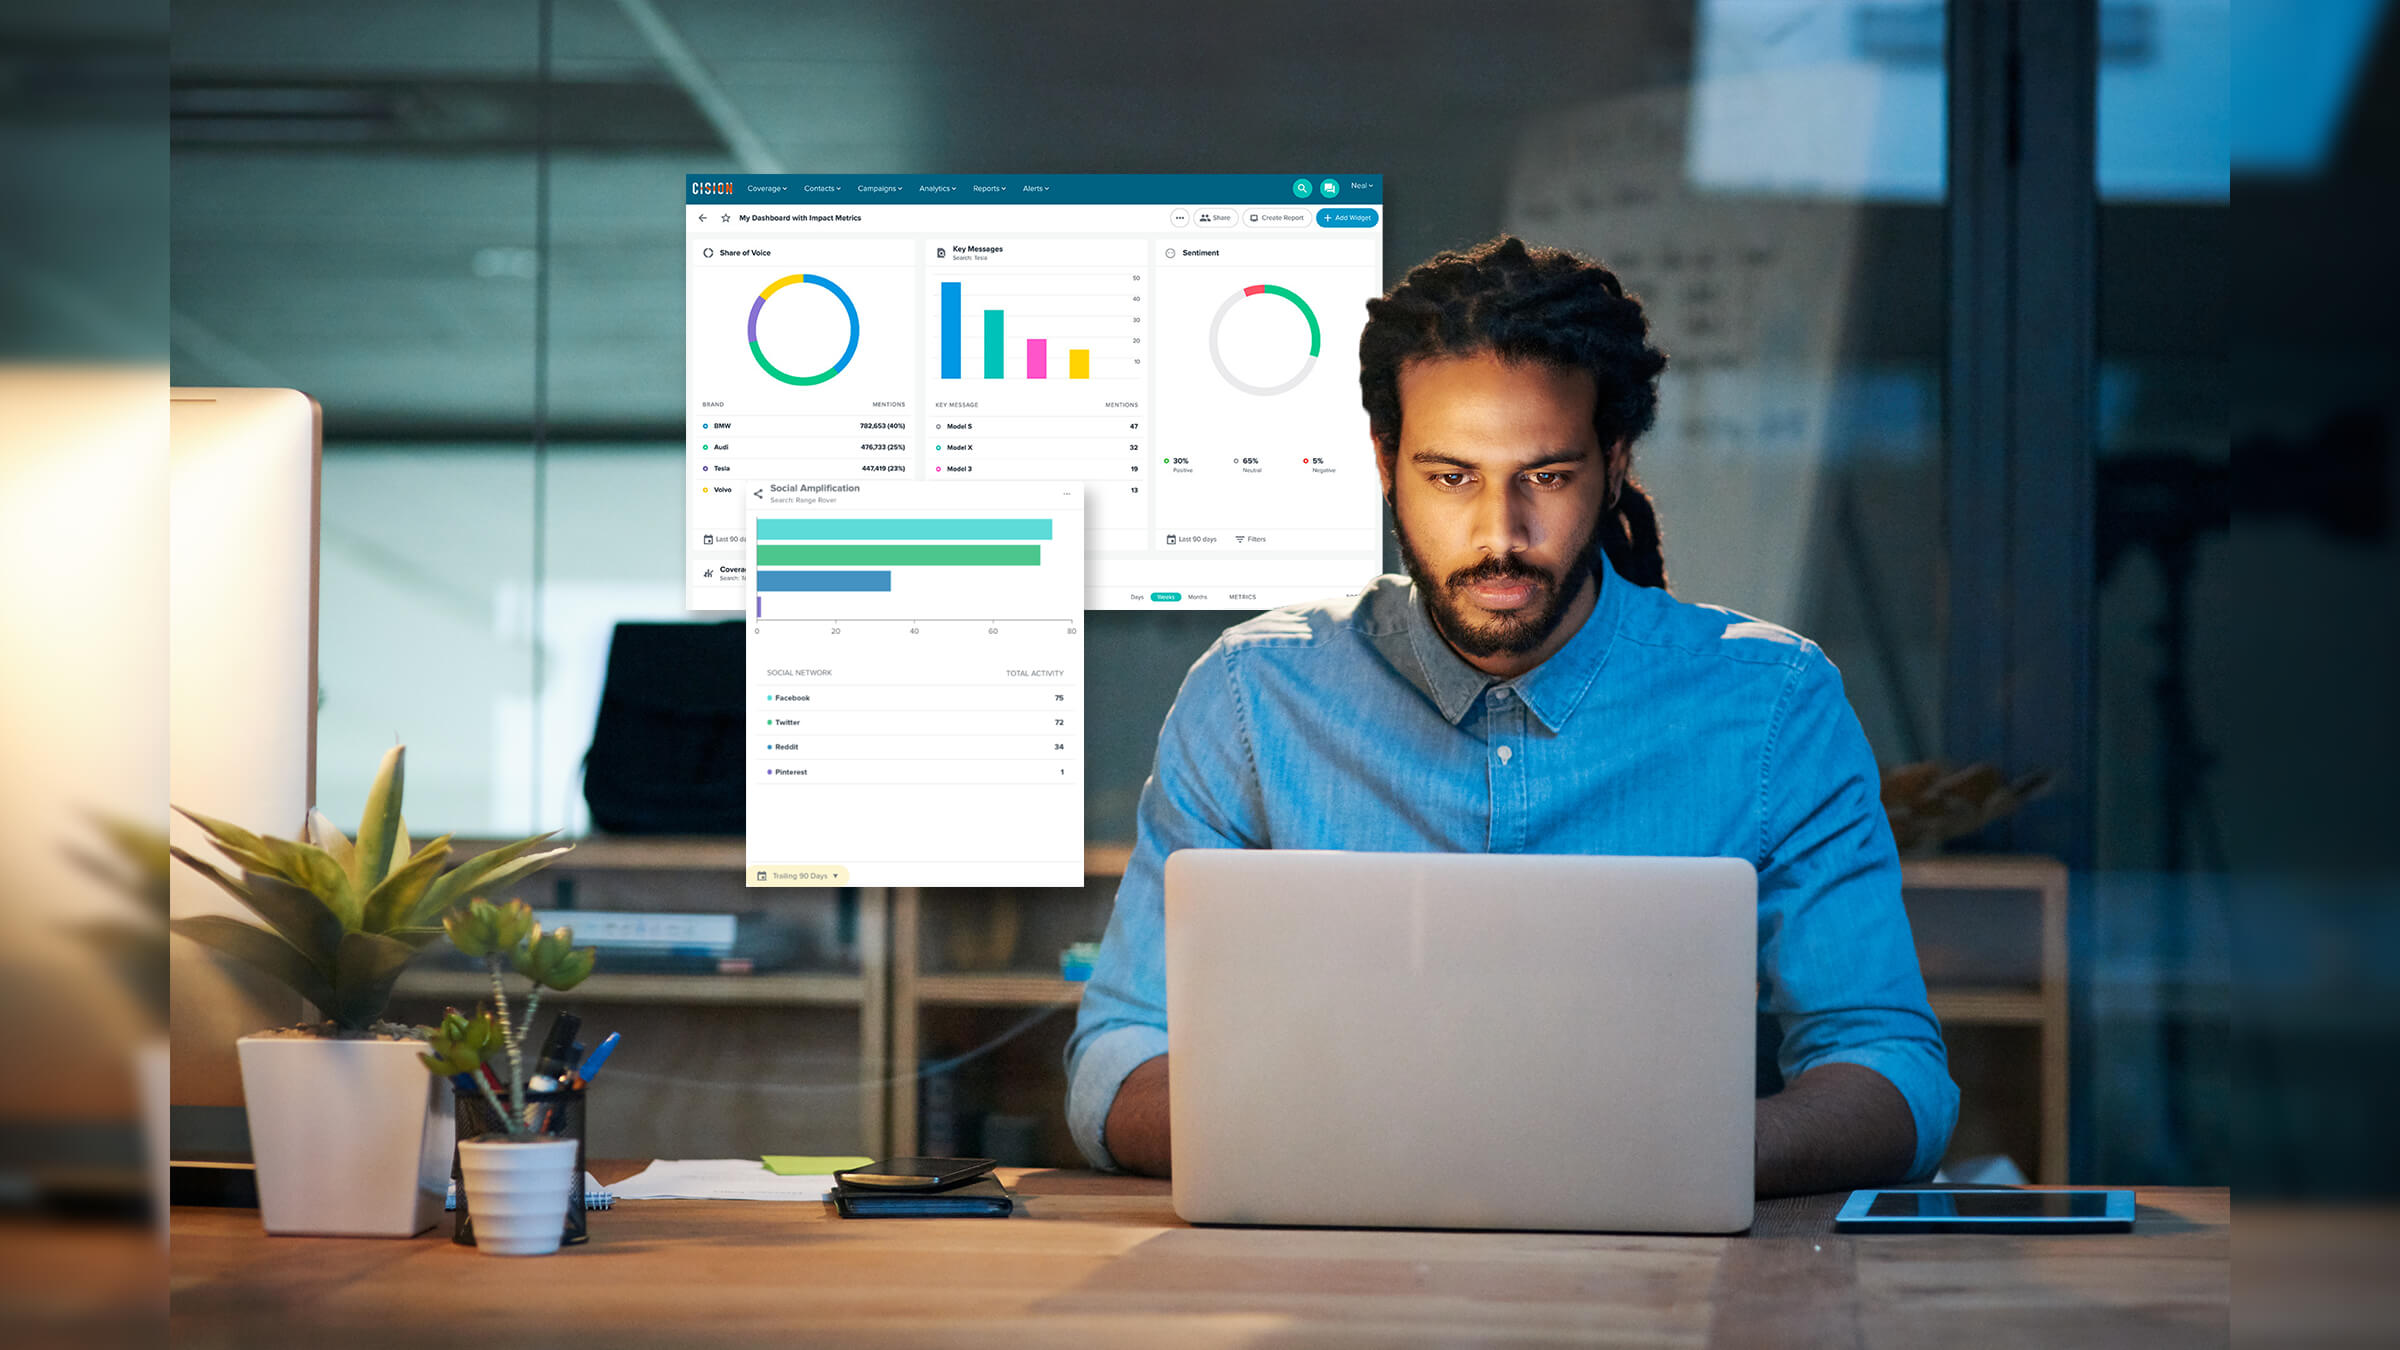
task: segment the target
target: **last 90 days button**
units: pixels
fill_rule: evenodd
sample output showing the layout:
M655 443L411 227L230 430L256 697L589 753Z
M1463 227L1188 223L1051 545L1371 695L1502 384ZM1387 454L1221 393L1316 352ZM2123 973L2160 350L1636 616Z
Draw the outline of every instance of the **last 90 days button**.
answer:
M835 864L750 864L748 884L752 886L819 887L850 885L850 874L846 866Z

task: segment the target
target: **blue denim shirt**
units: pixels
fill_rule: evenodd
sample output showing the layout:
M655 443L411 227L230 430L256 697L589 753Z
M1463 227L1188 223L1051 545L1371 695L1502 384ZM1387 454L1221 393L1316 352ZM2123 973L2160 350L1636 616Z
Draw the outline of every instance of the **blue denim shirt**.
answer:
M1625 582L1605 565L1595 611L1564 647L1529 673L1498 681L1469 665L1442 640L1407 577L1383 576L1356 598L1275 609L1229 630L1192 666L1161 732L1155 767L1139 799L1136 845L1067 1049L1071 1132L1095 1167L1113 1168L1102 1127L1126 1073L1167 1049L1163 956L1163 861L1180 848L1264 848L1744 857L1758 869L1758 1008L1781 1023L1777 1062L1786 1081L1823 1062L1852 1062L1882 1073L1906 1098L1917 1126L1914 1177L1930 1176L1948 1145L1958 1102L1901 903L1899 859L1880 803L1878 770L1835 668L1815 644L1770 623Z

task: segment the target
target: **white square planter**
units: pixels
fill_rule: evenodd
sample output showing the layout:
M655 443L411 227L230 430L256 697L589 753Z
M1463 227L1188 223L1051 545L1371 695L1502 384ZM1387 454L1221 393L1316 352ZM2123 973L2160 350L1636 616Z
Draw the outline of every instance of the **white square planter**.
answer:
M241 1037L237 1043L263 1223L268 1234L411 1237L434 1226L443 1211L455 1134L449 1091L416 1058L425 1046L416 1040L343 1040L265 1035Z

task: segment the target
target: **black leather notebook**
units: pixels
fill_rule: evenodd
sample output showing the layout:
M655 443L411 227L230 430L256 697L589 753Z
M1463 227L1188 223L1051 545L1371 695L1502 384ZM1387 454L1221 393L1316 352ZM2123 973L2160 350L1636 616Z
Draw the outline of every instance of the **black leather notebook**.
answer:
M968 1183L937 1192L893 1190L854 1186L836 1182L833 1198L840 1216L846 1218L969 1217L1006 1217L1013 1212L1013 1199L998 1179L986 1176Z

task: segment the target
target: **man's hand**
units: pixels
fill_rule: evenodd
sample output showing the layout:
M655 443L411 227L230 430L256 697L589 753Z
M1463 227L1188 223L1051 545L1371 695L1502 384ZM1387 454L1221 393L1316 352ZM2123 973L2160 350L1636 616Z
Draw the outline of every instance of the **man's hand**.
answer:
M1822 1064L1798 1076L1779 1093L1756 1102L1755 1183L1759 1197L1815 1193L1893 1184L1908 1174L1917 1148L1914 1118L1905 1098L1884 1075L1859 1065L1835 1062Z
M1907 1174L1915 1153L1915 1121L1904 1098L1883 1075L1857 1065L1831 1062L1804 1073L1779 1094L1756 1103L1756 1192L1761 1196L1813 1193L1894 1183ZM1162 1055L1142 1063L1125 1077L1104 1125L1103 1140L1118 1166L1129 1171L1162 1178L1172 1175L1168 1056Z
M1168 1056L1162 1054L1138 1065L1124 1078L1103 1126L1103 1143L1119 1167L1141 1174L1164 1178L1171 1175Z

